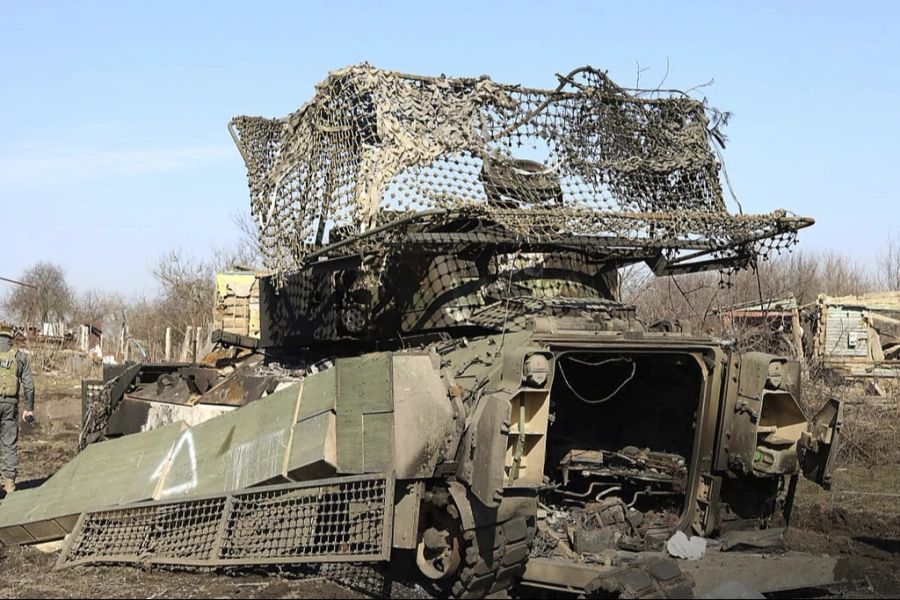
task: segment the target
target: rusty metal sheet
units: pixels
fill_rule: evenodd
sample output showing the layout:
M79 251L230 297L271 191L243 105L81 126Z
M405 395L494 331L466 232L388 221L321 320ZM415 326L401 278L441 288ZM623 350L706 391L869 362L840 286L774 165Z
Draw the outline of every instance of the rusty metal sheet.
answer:
M238 372L213 387L198 400L200 403L233 406L243 406L261 398L268 392L274 390L278 383L276 378L272 376L257 375L251 372Z

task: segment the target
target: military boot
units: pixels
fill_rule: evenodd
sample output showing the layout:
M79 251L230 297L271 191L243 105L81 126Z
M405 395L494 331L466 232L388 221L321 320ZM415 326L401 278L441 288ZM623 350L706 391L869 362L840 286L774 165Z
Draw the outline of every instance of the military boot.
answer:
M5 491L7 495L15 491L16 489L15 479L9 478L5 478L3 483Z

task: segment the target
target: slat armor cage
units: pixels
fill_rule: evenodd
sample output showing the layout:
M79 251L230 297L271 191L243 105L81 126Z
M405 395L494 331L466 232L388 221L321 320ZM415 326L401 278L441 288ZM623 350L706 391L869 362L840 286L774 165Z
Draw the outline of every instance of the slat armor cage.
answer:
M767 215L731 215L725 208L714 140L720 140L720 114L707 108L704 102L679 92L627 90L615 84L605 73L586 66L562 77L553 91L494 82L488 78L421 77L382 70L363 64L334 71L318 86L314 99L286 118L236 117L229 126L247 166L252 209L267 267L278 273L294 271L337 244L343 253L369 252L401 242L379 229L387 223L414 224L426 217L431 229L439 228L441 215L482 217L523 243L544 243L571 237L599 239L605 256L626 248L654 248L667 262L686 249L697 249L721 263L733 258L738 262L795 244L796 230L813 222L780 211Z
M389 475L366 475L253 488L233 493L172 501L142 503L82 513L56 564L56 569L85 564L131 563L205 567L387 560L390 556L394 487L393 477Z

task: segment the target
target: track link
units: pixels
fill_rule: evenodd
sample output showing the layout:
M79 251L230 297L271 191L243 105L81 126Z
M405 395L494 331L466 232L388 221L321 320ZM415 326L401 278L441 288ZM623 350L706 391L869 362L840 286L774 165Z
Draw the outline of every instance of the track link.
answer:
M466 544L464 562L451 589L451 597L461 599L495 597L505 597L510 589L518 583L524 573L531 546L536 533L536 521L534 516L515 516L505 521L465 531L463 535Z

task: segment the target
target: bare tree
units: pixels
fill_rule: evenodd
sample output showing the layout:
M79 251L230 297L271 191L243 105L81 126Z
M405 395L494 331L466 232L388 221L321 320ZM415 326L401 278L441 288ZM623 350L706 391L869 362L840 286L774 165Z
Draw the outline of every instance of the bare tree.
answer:
M845 255L834 252L828 252L823 255L821 264L823 293L835 296L858 295L874 290L875 284L869 271L863 266L853 261Z
M819 256L801 251L787 255L771 261L766 261L759 265L763 295L770 299L778 299L793 295L801 306L815 301L822 290L822 275ZM751 289L747 295L760 295L757 289L758 283L754 278L744 277L750 280L749 285Z
M692 323L696 329L706 329L708 317L713 306L721 292L718 273L701 273L679 276L657 277L647 270L636 284L631 284L631 289L623 290L624 301L635 304L639 317L648 322L666 319L675 319L685 324Z
M5 309L23 325L38 325L45 322L65 320L73 307L73 294L62 268L49 262L40 262L25 270L18 279L27 286L17 286L5 302Z
M900 290L900 241L895 240L893 236L889 236L885 250L878 256L878 270L879 282L882 287L887 290Z
M73 312L75 320L78 324L100 324L116 315L125 301L116 294L96 289L92 289L81 294L74 306Z
M190 326L206 326L211 319L214 291L214 277L216 269L212 261L199 261L186 256L180 250L173 250L159 259L152 272L162 290L158 307L170 324L183 328Z
M260 268L264 263L264 256L259 243L259 234L257 226L248 212L237 212L232 215L233 222L237 227L240 233L239 237L235 246L230 252L232 259L240 264L254 268Z

